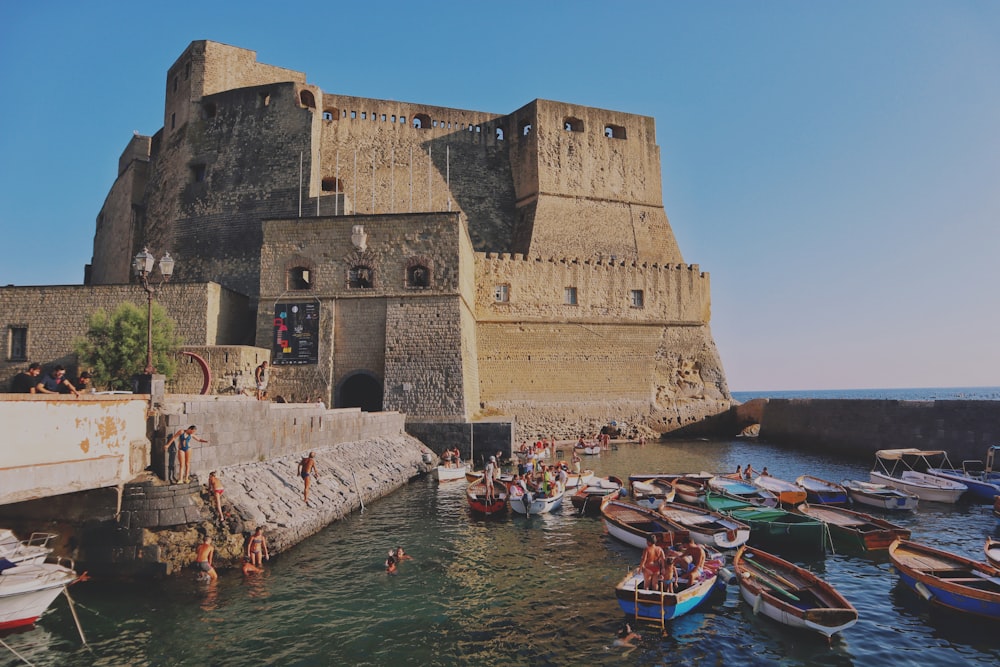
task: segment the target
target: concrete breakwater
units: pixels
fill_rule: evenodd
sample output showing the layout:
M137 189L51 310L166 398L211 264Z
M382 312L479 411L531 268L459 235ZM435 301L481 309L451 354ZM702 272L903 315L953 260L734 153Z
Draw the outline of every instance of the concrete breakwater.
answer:
M733 420L738 429L754 423L760 424L759 436L761 440L814 452L871 461L877 449L912 448L947 451L953 464L960 466L963 459L983 460L989 446L1000 443L1000 401L977 401L955 400L921 401L843 399L756 399L733 409Z

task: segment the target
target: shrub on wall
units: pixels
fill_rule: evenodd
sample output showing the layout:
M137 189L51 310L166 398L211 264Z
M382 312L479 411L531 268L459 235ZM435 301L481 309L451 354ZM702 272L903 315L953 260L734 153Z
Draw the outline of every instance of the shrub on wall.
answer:
M146 365L147 345L147 312L128 302L120 304L110 316L102 309L91 313L87 320L88 329L84 337L74 340L74 349L79 358L81 369L89 369L92 374L94 386L99 389L127 390L132 388L131 381L134 375L143 373ZM154 303L152 311L152 357L155 371L170 378L175 372L177 367L175 352L183 342L175 332L174 322L159 305Z

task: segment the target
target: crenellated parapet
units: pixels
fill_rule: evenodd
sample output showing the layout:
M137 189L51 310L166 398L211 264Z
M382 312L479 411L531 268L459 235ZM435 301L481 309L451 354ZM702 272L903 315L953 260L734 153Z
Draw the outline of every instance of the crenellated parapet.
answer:
M664 264L628 261L608 256L595 259L530 257L516 253L482 253L476 255L476 312L479 319L492 321L553 320L568 322L626 322L689 325L706 325L710 317L710 276L695 264Z

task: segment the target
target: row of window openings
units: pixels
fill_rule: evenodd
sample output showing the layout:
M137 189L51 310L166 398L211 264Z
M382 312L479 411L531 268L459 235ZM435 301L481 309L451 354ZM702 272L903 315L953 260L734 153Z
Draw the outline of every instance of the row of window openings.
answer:
M502 284L494 287L494 300L498 303L508 303L510 298L510 285ZM632 307L639 308L644 308L644 295L643 290L630 290L630 302ZM578 305L577 287L566 287L564 290L564 304L569 305Z
M348 286L352 288L369 289L374 287L375 279L375 273L372 268L363 265L359 265L351 268L348 272ZM311 271L304 267L296 267L288 270L286 283L288 290L308 290L313 288L313 277ZM405 275L405 288L425 288L429 286L430 278L430 272L428 268L419 264L407 268Z

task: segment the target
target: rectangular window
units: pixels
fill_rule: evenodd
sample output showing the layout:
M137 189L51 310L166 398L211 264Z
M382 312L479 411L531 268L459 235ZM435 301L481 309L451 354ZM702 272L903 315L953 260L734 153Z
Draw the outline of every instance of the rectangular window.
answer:
M567 305L577 305L577 287L566 287L564 291L564 303Z
M509 285L504 284L495 286L494 291L494 296L495 302L500 303L507 303L509 300Z
M644 295L642 290L631 290L631 303L632 307L637 308L644 308Z
M11 326L9 330L8 361L27 361L27 338L28 328L25 326Z

